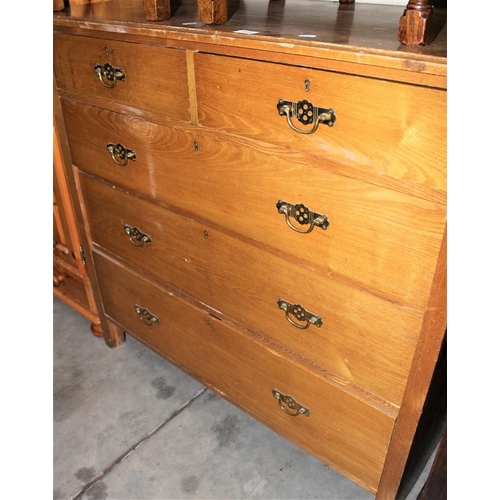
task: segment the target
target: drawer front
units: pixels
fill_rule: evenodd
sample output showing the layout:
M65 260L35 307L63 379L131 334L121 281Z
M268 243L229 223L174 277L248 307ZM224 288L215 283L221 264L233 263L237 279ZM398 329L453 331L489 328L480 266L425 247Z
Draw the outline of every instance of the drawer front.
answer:
M104 178L116 185L173 206L242 234L282 252L293 255L317 270L353 284L385 299L422 308L426 306L446 217L445 207L414 197L335 174L325 169L293 161L275 149L250 149L236 141L222 140L209 134L194 134L108 111L63 100L63 106L73 163L84 171ZM325 230L316 225L309 234L301 234L287 226L285 214L279 212L276 205L279 200L304 205L313 211L328 216L329 225ZM106 148L107 142L120 143L134 151L136 159L123 166L115 164ZM290 217L290 223L301 230L308 228Z
M81 181L93 242L162 280L173 284L204 303L290 348L300 355L332 371L345 383L358 386L353 390L367 391L398 406L401 402L423 314L417 313L331 279L328 275L314 271L276 256L196 221L166 210L159 206L132 196L95 179L82 174ZM277 305L280 298L293 305L297 304L314 315L310 318L293 315L292 308L282 309ZM322 324L318 326L314 316L319 316Z
M376 489L381 473L394 421L391 417L341 390L332 384L267 349L254 338L246 336L207 314L194 309L167 293L130 273L95 253L95 262L105 309L108 316L117 320L125 329L208 385L214 388L287 438L372 491ZM291 416L281 409L272 392L274 388L294 398L299 403L309 409L309 417L302 414ZM136 305L141 307L142 317L136 311ZM148 311L158 319L148 316Z
M404 84L325 71L197 53L195 57L196 86L199 122L207 127L273 143L287 148L300 150L347 164L377 176L388 176L410 184L417 184L436 191L446 192L446 92ZM288 125L286 114L280 115L277 105L280 99L296 104L305 100L318 108L333 109L337 120L332 127L321 123L313 134L298 133ZM309 131L314 125L304 125L294 117L289 120L294 127ZM297 116L308 115L303 104L297 107ZM305 80L309 82L306 92Z
M58 88L68 91L104 99L142 110L161 114L163 118L185 121L190 120L189 107L186 58L183 50L92 38L88 37L57 34L54 37L54 72ZM94 69L96 64L102 67L101 73L110 75L111 80L102 75L102 84ZM113 76L113 70L123 70L124 77L122 81L120 71L115 71Z

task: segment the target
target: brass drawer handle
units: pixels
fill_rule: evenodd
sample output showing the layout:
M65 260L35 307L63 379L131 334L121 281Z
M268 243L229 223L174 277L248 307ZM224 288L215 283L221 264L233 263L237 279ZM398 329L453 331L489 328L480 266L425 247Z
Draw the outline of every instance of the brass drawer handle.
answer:
M285 214L285 219L288 226L295 231L304 234L310 233L316 225L325 231L329 225L328 215L319 214L312 211L306 206L302 204L293 204L279 199L276 205L279 213ZM310 225L307 229L303 230L293 225L290 221L290 217L293 217L300 225Z
M130 149L126 148L120 143L115 144L108 142L106 146L107 150L110 154L113 160L117 165L122 166L126 166L129 160L136 161L136 155L134 151Z
M135 304L135 310L137 314L138 314L141 321L148 326L153 326L151 325L155 324L159 325L160 322L158 317L154 315L147 309L137 304Z
M125 81L125 73L123 69L114 67L108 63L103 64L105 65L95 64L94 67L94 72L98 77L102 85L107 88L115 88L117 81Z
M302 329L306 329L312 324L318 327L322 327L322 318L318 315L312 313L308 311L302 306L298 304L293 304L286 301L280 298L277 303L279 308L285 311L285 315L290 324L297 328ZM291 318L291 315L295 317L298 321L307 322L304 324L298 323Z
M311 134L315 132L320 124L322 123L332 127L336 121L336 117L333 108L320 108L315 106L307 100L301 100L296 103L279 99L277 106L280 116L286 116L287 122L288 124L295 132L303 134ZM290 119L295 118L304 125L314 124L311 129L301 129L295 126Z
M145 244L151 245L152 240L150 236L140 231L139 228L130 226L127 224L124 225L124 230L128 237L130 241L134 246L141 247Z
M306 407L297 402L294 398L281 392L274 388L273 387L272 392L273 396L278 400L280 408L286 413L291 416L297 416L301 414L307 417L310 415L310 410Z

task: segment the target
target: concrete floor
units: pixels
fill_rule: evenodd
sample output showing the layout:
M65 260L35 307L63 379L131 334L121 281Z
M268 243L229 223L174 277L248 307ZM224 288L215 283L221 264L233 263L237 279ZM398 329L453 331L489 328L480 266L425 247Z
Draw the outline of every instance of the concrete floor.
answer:
M125 345L109 350L104 341L91 335L89 322L55 297L53 306L54 354L53 370L54 392L53 421L53 500L270 499L297 499L372 500L374 496L290 443L210 391L128 336ZM430 462L407 499L415 500L426 479Z

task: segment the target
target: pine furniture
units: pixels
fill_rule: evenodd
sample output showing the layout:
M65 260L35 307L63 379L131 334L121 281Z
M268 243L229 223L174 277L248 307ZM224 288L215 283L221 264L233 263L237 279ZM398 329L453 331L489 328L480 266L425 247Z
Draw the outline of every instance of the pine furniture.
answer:
M394 36L393 19L400 16L398 7L360 5L348 11L328 2L242 2L225 24L210 27L198 20L198 2L182 2L168 21L146 22L141 0L124 0L82 5L54 13L55 114L64 123L66 167L89 274L106 343L112 348L125 342L125 331L266 425L384 500L405 497L440 436L446 413L446 110L446 29L429 46L405 47Z

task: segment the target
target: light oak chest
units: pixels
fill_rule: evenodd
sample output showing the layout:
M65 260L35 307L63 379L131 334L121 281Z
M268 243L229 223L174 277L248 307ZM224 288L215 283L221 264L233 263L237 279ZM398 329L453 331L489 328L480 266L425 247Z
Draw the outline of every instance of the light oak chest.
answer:
M193 17L189 4L163 25L141 20L141 2L127 1L77 8L54 16L55 110L63 123L69 177L80 208L79 216L89 268L108 345L119 345L127 332L265 424L383 499L403 495L415 444L422 426L429 436L439 434L445 409L445 376L438 376L444 354L446 319L446 58L441 46L415 53L327 42L280 36L240 34L242 24L216 28L184 25ZM423 410L424 404L435 409L429 418Z

